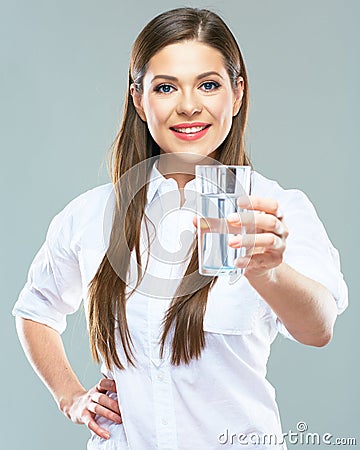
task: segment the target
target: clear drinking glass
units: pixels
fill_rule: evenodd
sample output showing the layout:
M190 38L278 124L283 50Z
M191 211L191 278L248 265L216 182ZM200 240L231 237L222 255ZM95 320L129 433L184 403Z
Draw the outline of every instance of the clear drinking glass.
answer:
M247 204L249 194L251 170L250 166L223 165L196 165L195 170L198 199L197 204L199 273L203 275L214 276L230 274L239 269L235 265L235 259L241 256L245 256L245 248L235 249L228 246L228 239L234 235L234 229L230 230L226 217L232 213L239 213L245 210L239 208L237 201L242 196ZM238 230L240 234L246 234L245 226Z

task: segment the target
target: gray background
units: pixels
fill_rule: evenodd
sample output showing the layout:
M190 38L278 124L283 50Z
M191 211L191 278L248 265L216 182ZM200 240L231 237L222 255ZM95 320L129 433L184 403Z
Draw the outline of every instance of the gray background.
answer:
M103 157L115 136L121 116L130 48L140 29L159 12L178 6L207 6L223 16L237 37L245 57L250 78L251 96L250 120L247 141L251 157L256 169L286 187L298 187L307 193L313 202L335 246L340 250L343 270L350 289L350 307L337 321L333 342L321 349L303 346L280 337L275 341L269 364L269 378L276 387L284 431L295 430L297 422L305 420L311 432L330 432L336 437L357 437L359 446L359 355L356 328L359 311L358 243L354 232L359 229L358 201L355 194L359 192L359 133L359 0L249 0L180 2L169 0L126 2L111 0L62 0L2 0L0 19L1 81L0 85L1 125L1 250L2 322L0 339L2 356L0 425L2 430L0 447L7 450L84 450L88 433L85 427L74 425L61 415L48 392L28 365L17 340L11 309L25 281L29 265L43 240L50 220L67 202L86 190L109 180ZM71 361L82 382L89 387L99 379L98 368L90 361L83 311L70 318L64 341Z

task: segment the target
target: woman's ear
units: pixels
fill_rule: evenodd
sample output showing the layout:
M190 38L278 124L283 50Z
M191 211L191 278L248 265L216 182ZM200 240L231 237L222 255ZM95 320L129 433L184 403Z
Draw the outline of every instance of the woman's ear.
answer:
M146 122L146 116L144 110L142 106L142 97L141 95L136 88L135 84L133 82L130 86L130 94L131 94L134 106L138 114L143 121Z
M244 92L244 80L240 75L237 80L237 86L234 90L233 114L234 118L239 112L242 104L242 100Z

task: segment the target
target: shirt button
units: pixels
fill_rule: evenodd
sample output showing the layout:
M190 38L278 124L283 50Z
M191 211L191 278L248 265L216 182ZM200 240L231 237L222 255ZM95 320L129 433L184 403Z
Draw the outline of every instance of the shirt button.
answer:
M163 381L164 378L163 373L162 375L161 373L157 375L157 379L160 381Z
M168 421L167 420L163 418L162 420L162 424L165 426L169 425L168 424Z

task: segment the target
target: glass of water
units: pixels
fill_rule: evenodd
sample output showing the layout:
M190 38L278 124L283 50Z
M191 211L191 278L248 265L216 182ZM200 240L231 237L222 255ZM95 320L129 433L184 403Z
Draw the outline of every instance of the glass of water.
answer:
M196 165L195 169L197 197L198 243L199 265L199 273L203 275L216 276L234 273L238 269L235 265L235 260L241 256L245 256L246 248L235 249L228 245L228 239L235 235L233 227L230 227L226 219L229 214L245 211L238 206L238 200L243 198L247 204L250 187L251 166L244 166L213 164L215 165ZM245 234L245 228L243 225L239 230L239 234Z

